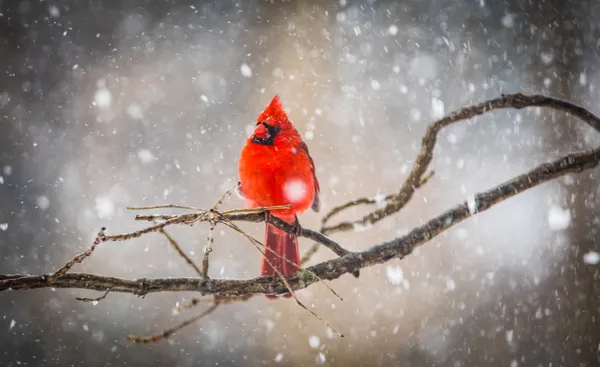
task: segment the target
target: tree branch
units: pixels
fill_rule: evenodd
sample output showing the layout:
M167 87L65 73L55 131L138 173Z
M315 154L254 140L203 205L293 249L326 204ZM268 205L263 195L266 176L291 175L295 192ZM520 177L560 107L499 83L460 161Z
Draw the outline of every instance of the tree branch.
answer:
M530 188L568 173L577 173L596 167L600 161L600 148L592 150L570 154L550 163L543 164L529 172L521 175L489 190L475 195L473 200L466 201L430 220L425 224L414 229L406 235L374 246L362 252L348 253L341 257L318 264L307 269L322 279L331 280L365 267L386 262L396 257L403 258L412 252L414 248L427 242L442 232L473 215L486 210L494 205ZM140 295L151 293L169 291L175 292L192 291L204 294L229 295L242 295L283 293L287 288L278 277L261 277L248 280L235 280L184 278L142 278L133 280L79 273L67 273L53 281L49 279L52 274L36 275L5 275L0 277L0 291L11 289L20 290L50 287L88 289L101 291L124 292ZM303 289L317 281L316 277L310 276L308 272L287 279L289 286L294 290Z
M397 257L402 259L419 246L461 221L525 190L571 172L578 172L596 167L600 159L600 148L583 152L572 153L553 162L541 165L533 170L477 195L432 219L404 236L374 246L362 252L350 252L324 235L340 231L348 231L360 226L370 225L401 210L411 199L415 191L432 177L433 172L426 173L432 160L437 135L441 129L455 122L481 115L494 109L509 108L519 109L530 106L547 107L567 112L579 118L600 133L600 119L584 108L568 102L540 95L526 96L522 94L508 95L456 111L428 126L421 148L410 173L398 192L379 198L359 198L333 208L323 217L320 232L302 229L301 235L316 242L303 257L301 262L306 263L322 244L341 257L298 271L292 278L274 277L261 277L248 280L233 280L211 279L207 276L212 237L210 232L201 270L190 260L164 230L166 226L178 224L191 225L198 222L209 222L211 228L217 223L222 223L242 233L263 253L260 242L242 231L231 221L245 221L260 222L265 220L265 211L286 208L285 206L251 209L235 209L220 213L216 211L223 201L237 186L230 190L209 210L195 207L176 205L167 205L129 209L141 210L163 208L184 209L196 212L176 215L138 215L135 220L164 221L132 233L105 236L102 229L91 248L78 255L54 273L41 275L9 274L0 274L0 290L21 290L50 287L88 289L106 292L98 298L77 298L82 301L95 303L103 299L111 292L125 292L142 296L149 293L171 291L193 291L212 296L213 305L198 315L160 333L144 337L130 336L130 340L139 343L154 342L168 337L182 328L208 315L221 304L246 300L256 294L280 294L289 290L293 296L295 290L303 289L318 281L335 279L347 273L358 277L359 269L376 264L383 263ZM68 273L71 267L87 258L101 242L129 240L152 232L162 232L178 252L197 273L201 274L201 278L143 278L134 280L79 273ZM366 204L385 204L361 218L328 226L328 222L335 216L349 208ZM271 216L271 221L277 227L289 233L296 233L296 227ZM296 298L297 303L328 325L326 321L307 308ZM199 301L195 299L190 305L196 305Z
M520 93L507 95L478 104L460 109L441 119L429 125L423 138L421 150L415 161L412 170L397 194L385 197L387 205L370 213L355 221L342 222L330 227L324 226L334 214L338 214L348 208L361 204L372 204L376 202L373 198L360 198L334 208L324 216L322 233L326 234L334 232L352 230L358 225L362 226L375 223L384 218L401 210L410 200L416 189L426 182L429 177L423 177L433 157L433 152L439 131L443 128L459 121L475 117L494 110L509 108L520 109L533 106L546 107L567 112L579 118L598 132L600 132L600 119L584 108L569 102L541 95L527 96Z

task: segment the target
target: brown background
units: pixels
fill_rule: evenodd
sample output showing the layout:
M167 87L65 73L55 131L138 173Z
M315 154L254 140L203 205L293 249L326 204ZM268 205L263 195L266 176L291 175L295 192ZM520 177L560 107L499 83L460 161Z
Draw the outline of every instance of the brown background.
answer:
M314 132L307 142L318 167L324 210L356 197L397 190L415 156L425 127L442 109L445 114L462 106L512 92L544 93L571 100L598 112L600 6L594 1L381 1L299 2L99 1L82 2L54 1L0 1L0 176L0 223L8 223L7 231L0 231L0 272L50 272L91 243L99 227L106 224L110 234L139 228L125 206L176 202L208 207L237 180L237 158L250 124L275 93L279 93L300 133ZM345 299L339 302L320 284L300 292L300 297L347 336L341 340L291 301L268 302L261 297L242 304L228 305L165 342L141 346L126 343L125 335L151 333L172 325L189 315L172 316L172 306L193 294L154 294L141 299L125 294L112 294L96 306L75 301L76 296L97 296L92 291L48 290L0 293L0 360L4 366L29 365L270 365L279 362L291 365L524 366L597 366L600 345L598 266L583 263L583 255L598 247L598 169L547 183L508 201L446 232L405 260L365 269L359 281L347 275L331 284ZM561 113L533 109L518 111L501 111L453 126L442 132L432 165L437 174L403 211L367 231L334 235L334 239L355 251L394 237L465 198L567 152L599 145L600 139L589 128ZM127 277L194 276L158 234L132 241L106 244L75 270ZM259 254L236 233L218 228L210 273L213 277L248 278L258 274ZM208 228L199 226L171 230L198 261ZM550 228L547 216L556 209L570 212L570 225L562 231ZM107 88L112 100L108 107L93 106L97 91ZM317 228L320 216L311 212L300 217L304 227ZM387 275L402 269L404 282L395 285ZM261 235L262 225L244 224L252 234ZM238 208L243 202L234 196L225 206ZM243 63L252 69L251 78L240 73ZM331 258L324 249L312 261ZM316 349L309 344L310 336L320 338Z

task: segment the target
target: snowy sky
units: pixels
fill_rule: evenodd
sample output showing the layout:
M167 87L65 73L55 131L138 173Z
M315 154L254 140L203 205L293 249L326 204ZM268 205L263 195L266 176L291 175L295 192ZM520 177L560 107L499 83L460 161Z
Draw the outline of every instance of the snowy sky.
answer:
M580 11L572 15L580 23L535 13L525 5L477 1L470 4L439 0L427 3L379 1L333 3L179 2L151 6L144 2L79 4L23 2L15 8L0 2L1 15L16 32L1 47L12 55L1 62L10 78L0 88L1 128L8 132L0 141L0 197L10 209L0 208L0 245L9 249L0 262L7 273L52 271L91 243L101 225L111 234L141 228L126 207L169 203L209 207L237 181L238 155L257 116L276 93L308 146L317 166L323 211L357 197L383 195L397 191L415 159L427 124L460 107L511 92L545 93L595 108L598 58L596 40L575 31L595 28ZM462 360L467 365L496 358L510 366L556 359L555 353L535 358L521 341L543 337L508 315L528 314L527 320L544 320L558 312L553 304L524 295L553 293L553 281L565 266L575 272L598 264L598 249L585 234L597 225L589 215L597 206L595 189L587 193L578 176L567 176L520 195L449 230L406 259L362 270L359 281L347 275L330 284L345 299L341 302L320 284L298 293L302 300L347 336L341 340L291 301L268 302L261 298L221 308L215 314L175 335L171 341L144 348L123 343L124 334L155 332L178 322L171 307L191 294L150 295L144 299L114 294L95 306L78 304L73 298L90 292L64 290L0 296L28 306L26 312L14 303L3 308L5 327L0 336L31 349L28 339L43 338L45 347L32 355L40 356L71 342L109 361L176 361L188 366L201 359L229 364L234 360L252 363L328 363L377 360L381 366L412 357L416 365ZM595 147L600 140L587 127L563 114L538 109L502 111L453 125L440 133L432 166L436 173L402 212L366 230L333 235L335 240L354 251L400 235L451 206L571 150ZM158 234L132 241L104 245L76 270L134 278L195 275ZM218 227L209 275L224 278L247 278L257 276L260 254L237 233ZM170 231L199 263L208 228L200 225ZM318 228L321 216L309 211L299 219L306 228ZM587 249L574 253L568 249L576 237L589 240ZM61 358L72 363L88 359L83 351ZM262 224L242 224L251 234L262 236ZM228 209L243 206L243 201L234 195L224 203ZM338 219L357 218L366 210L359 207ZM312 263L333 257L327 250L321 250ZM472 343L482 348L467 353L464 345ZM10 361L30 358L12 351ZM301 239L301 247L306 250L311 242ZM584 175L593 182L597 171Z

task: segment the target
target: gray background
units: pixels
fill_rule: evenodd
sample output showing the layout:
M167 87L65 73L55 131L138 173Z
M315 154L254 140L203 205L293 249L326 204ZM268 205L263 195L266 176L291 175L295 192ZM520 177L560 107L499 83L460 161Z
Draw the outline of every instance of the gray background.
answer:
M596 1L342 1L338 2L192 1L0 1L0 176L0 222L9 224L0 234L0 272L49 273L90 245L98 229L105 224L110 234L141 228L125 206L167 203L209 206L237 180L237 158L252 122L275 93L279 93L294 123L306 140L317 165L324 210L353 198L396 191L416 156L425 126L440 114L508 92L544 93L578 102L597 113L599 66L598 21L600 7ZM598 169L543 184L455 227L405 259L363 270L360 280L345 276L331 284L345 299L339 302L320 284L298 293L302 299L347 336L341 340L291 301L267 302L261 296L241 304L228 305L164 342L142 346L126 343L125 335L154 333L200 311L173 316L172 307L193 294L154 294L142 299L126 294L111 294L96 306L75 301L76 296L98 296L93 292L51 289L0 293L0 360L3 366L222 365L301 365L586 366L597 365L600 340L598 266L584 263L584 255L598 246ZM402 212L363 232L336 234L333 238L354 251L392 238L468 197L569 151L598 146L600 139L591 129L564 114L538 109L498 112L452 126L441 133L432 166L437 173ZM133 241L103 244L92 257L73 270L127 277L195 276L160 235L149 235ZM218 228L210 273L213 277L246 278L257 275L260 255L236 233ZM171 230L197 261L205 242L206 225ZM305 227L318 228L319 214L307 213L300 218ZM564 230L550 224L556 216L572 218ZM251 234L262 235L262 224L243 224ZM233 196L224 207L240 207L243 201ZM321 250L312 262L331 258L329 251ZM344 218L359 216L364 208L349 212ZM320 338L316 349L309 344L310 336Z

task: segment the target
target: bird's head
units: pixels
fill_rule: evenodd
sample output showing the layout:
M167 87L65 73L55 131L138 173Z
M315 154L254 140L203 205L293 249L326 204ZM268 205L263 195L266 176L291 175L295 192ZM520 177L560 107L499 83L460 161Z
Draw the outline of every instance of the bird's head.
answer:
M284 134L289 131L294 129L285 112L278 96L276 95L262 113L258 116L256 126L251 138L253 142L264 145L273 145L276 137L283 132Z

